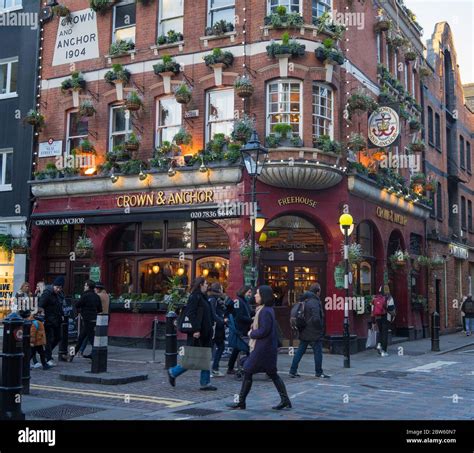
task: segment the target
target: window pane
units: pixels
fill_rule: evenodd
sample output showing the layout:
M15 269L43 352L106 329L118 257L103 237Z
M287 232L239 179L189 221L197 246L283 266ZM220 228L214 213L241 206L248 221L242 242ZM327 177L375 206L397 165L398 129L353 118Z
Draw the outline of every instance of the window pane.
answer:
M184 0L162 0L162 7L161 18L164 19L173 17L182 16L183 14L183 6Z
M229 260L219 257L207 257L201 259L196 262L196 277L204 277L209 284L216 283L220 283L225 289L229 280Z
M133 27L129 27L116 30L115 35L115 41L123 40L126 41L130 41L135 42L135 34L136 26L131 26Z
M12 93L16 93L17 87L17 80L18 66L18 62L13 62L11 65L11 73L10 88L10 92Z
M163 242L164 234L164 225L163 220L159 222L147 222L142 224L141 233L141 238L140 249L162 249L164 241Z
M120 5L116 6L115 15L115 28L128 27L134 25L136 22L136 4L134 3L121 6Z
M226 90L224 91L214 91L210 93L209 100L209 120L211 121L228 120L233 118L234 100L234 95L233 90Z
M113 116L112 131L115 132L126 131L126 120L125 113L123 110L119 109L113 109Z
M121 134L119 135L114 135L112 139L112 147L118 146L123 144L124 143L126 138L126 134Z
M124 230L121 234L118 241L118 246L117 251L135 251L135 225L131 225Z
M6 64L1 64L0 67L0 94L5 94L7 86L6 87L7 81L7 75L8 65Z
M228 237L224 230L220 227L211 223L203 221L197 221L197 249L228 249L229 245Z
M76 112L72 112L69 116L69 137L88 136L88 121L87 117L82 117Z
M160 101L160 126L180 125L182 117L182 105L177 102L175 98L163 99L165 100Z
M6 170L5 173L5 179L4 184L11 184L12 182L12 169L13 157L13 153L7 153L4 155L5 159Z
M235 20L235 10L234 6L229 8L223 9L215 11L211 13L211 26L218 22L222 20L229 22L233 24Z
M210 5L211 9L224 7L227 6L232 6L235 4L235 0L211 0L210 3Z
M183 18L181 17L179 18L170 20L162 21L161 26L161 33L159 34L163 34L167 35L168 31L173 30L177 33L183 33Z
M167 247L168 249L179 248L191 248L191 222L170 221L168 224L168 230Z
M183 292L188 289L191 276L191 265L190 261L182 261L175 259L163 258L165 259L158 259L148 260L140 263L139 270L139 291L155 297L159 300L163 300L168 294L170 287L170 278L179 277L179 282Z
M120 295L134 292L134 287L132 278L133 274L133 262L127 259L121 260L114 263L113 268L112 276L113 280L112 289L113 287L113 294L116 296L120 296Z

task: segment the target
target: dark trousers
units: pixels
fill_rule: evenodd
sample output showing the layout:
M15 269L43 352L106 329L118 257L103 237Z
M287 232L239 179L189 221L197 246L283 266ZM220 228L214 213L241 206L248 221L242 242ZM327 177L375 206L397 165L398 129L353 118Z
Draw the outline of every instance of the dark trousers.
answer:
M378 342L381 343L382 350L387 353L388 341L388 333L390 324L386 317L376 318L379 333L378 334Z
M219 363L223 353L225 349L225 341L222 339L215 339L213 342L213 351L214 355L213 359L212 370L217 371L219 370Z
M323 357L322 352L322 340L312 341L308 341L300 340L299 346L294 356L290 370L290 374L291 373L296 375L299 364L305 353L310 344L313 350L315 366L315 372L317 376L323 374L322 365L322 361Z
M59 324L58 326L49 324L50 325L45 325L46 341L46 360L48 361L52 360L53 351L59 343L61 339L61 327Z
M95 331L95 326L96 322L95 320L91 321L84 320L84 325L82 331L81 331L75 347L75 353L77 354L83 344L83 342L87 339L93 346Z
M33 363L35 364L37 363L36 354L38 352L40 359L42 365L45 366L47 361L46 362L46 357L45 352L43 346L39 345L41 346L35 346L31 348L31 355Z
M231 355L228 362L228 368L229 370L233 370L234 369L235 363L239 354L240 350L236 348L233 348L232 351ZM246 352L246 356L250 355L248 354L250 353Z

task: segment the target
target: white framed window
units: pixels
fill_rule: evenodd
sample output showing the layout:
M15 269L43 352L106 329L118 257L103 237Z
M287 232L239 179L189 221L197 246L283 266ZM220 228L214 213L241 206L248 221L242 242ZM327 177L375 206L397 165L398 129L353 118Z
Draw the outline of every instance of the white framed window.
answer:
M0 11L3 12L14 10L23 8L22 7L22 0L0 0Z
M331 0L312 0L312 18L313 20L317 18L322 16L325 12L330 12L332 8L331 5Z
M12 177L13 155L13 149L8 149L6 150L0 150L0 191L12 190Z
M416 79L415 76L415 72L414 69L411 73L411 93L414 99L415 98L416 100L416 87L415 83Z
M208 91L207 96L207 110L206 133L206 141L210 140L218 133L222 133L229 137L232 132L234 120L234 89L224 89L222 90L216 90Z
M409 91L409 64L407 63L405 63L404 70L404 78L405 90L408 91Z
M275 13L278 6L285 6L288 13L298 13L302 14L302 9L301 0L267 0L267 13L270 14Z
M130 114L120 106L112 106L110 112L110 120L109 147L109 151L112 151L114 147L123 144L127 137L132 131L132 127Z
M389 43L386 43L385 48L385 57L386 67L389 72L390 70L390 48L388 44Z
M208 0L208 26L211 27L216 23L222 20L235 24L235 0Z
M398 80L398 54L396 50L394 50L394 60L393 73L394 77Z
M114 6L113 21L113 42L122 40L135 42L136 26L136 2L133 0L124 0Z
M182 125L182 104L178 103L174 97L167 97L169 98L164 98L157 101L157 123L155 143L158 147L167 141L171 143L174 137L178 132Z
M284 79L270 82L267 86L268 99L267 112L267 135L273 132L274 125L281 123L290 124L292 128L292 132L293 136L298 136L302 139L302 84L299 80Z
M376 34L376 38L377 56L377 62L378 64L382 63L382 48L381 44L382 42L381 34L380 32Z
M159 35L166 35L168 31L173 30L177 33L183 33L184 0L160 0L159 11Z
M312 101L313 109L313 139L314 139L322 135L326 135L333 138L333 94L332 89L325 84L314 82L313 85Z
M3 97L11 97L17 95L17 88L18 66L18 58L13 58L7 59L0 60L0 99Z
M66 150L66 154L70 155L73 150L79 147L80 141L88 137L88 117L81 117L77 111L72 111L68 113L67 122Z

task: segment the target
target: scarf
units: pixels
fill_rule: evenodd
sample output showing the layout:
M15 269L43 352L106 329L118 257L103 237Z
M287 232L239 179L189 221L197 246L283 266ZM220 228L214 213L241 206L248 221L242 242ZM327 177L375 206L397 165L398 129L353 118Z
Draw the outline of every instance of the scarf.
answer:
M259 327L259 315L261 311L264 307L264 305L261 305L256 308L256 311L254 319L252 325L252 330L257 330ZM250 352L251 352L255 349L256 343L257 340L255 339L250 338L249 343Z

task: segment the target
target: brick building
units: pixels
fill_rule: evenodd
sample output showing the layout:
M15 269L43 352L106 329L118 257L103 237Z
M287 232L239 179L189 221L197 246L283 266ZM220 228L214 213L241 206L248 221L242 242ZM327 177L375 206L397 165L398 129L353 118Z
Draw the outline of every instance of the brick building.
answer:
M43 65L41 97L48 107L40 109L46 120L39 137L40 142L51 140L54 157L37 157L35 180L31 182L35 202L33 214L31 280L66 275L68 294L80 293L83 280L90 275L103 280L115 296L131 294L158 302L169 289L168 277L176 277L183 286L199 275L224 284L231 297L248 277L245 248L240 245L249 235L248 215L218 208L220 203L249 201L250 181L238 155L252 125L270 152L257 186L260 212L267 218L265 228L257 234L259 249L259 282L271 284L275 291L277 315L286 338L292 341L288 321L289 308L312 282L320 281L325 298L341 296L340 271L342 237L337 221L348 208L356 223L352 239L362 247L354 250L352 291L368 302L382 284L388 283L397 303L396 334L414 338L426 334L429 320L423 308L437 278L424 264L443 263L451 245L435 240L427 243L433 201L422 177L422 156L426 157L426 172L447 167L447 154L438 155L422 143L426 109L423 102L435 88L434 63L425 61L419 26L400 1L380 2L313 0L252 1L248 0L120 2L106 5L101 12L94 13L86 0L70 0L65 4L73 14L68 22L66 9L43 26ZM111 315L111 335L118 337L144 336L157 310L149 302L133 313L124 309ZM343 310L331 308L327 312L328 341L336 352L341 341ZM369 314L351 312L354 349L363 347ZM445 328L455 328L459 309ZM452 179L450 191L464 186ZM448 294L456 290L445 284Z

